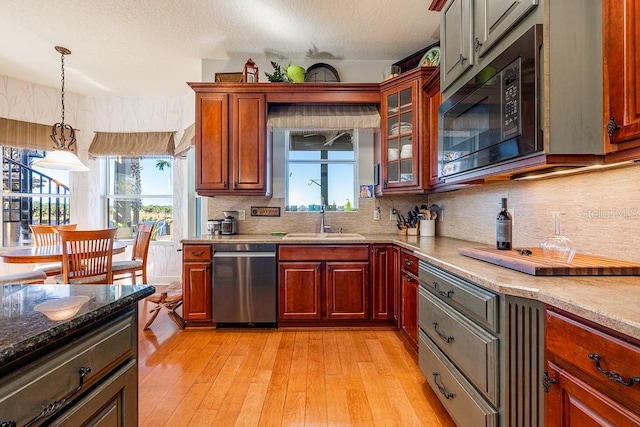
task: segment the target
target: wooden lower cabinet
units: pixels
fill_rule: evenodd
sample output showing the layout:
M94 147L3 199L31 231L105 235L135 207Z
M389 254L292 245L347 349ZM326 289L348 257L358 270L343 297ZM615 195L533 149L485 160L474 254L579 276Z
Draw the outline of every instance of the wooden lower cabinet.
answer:
M281 245L278 250L279 262L278 299L278 322L285 325L287 321L298 322L316 322L320 324L343 321L365 321L371 319L371 305L369 250L369 245Z
M325 279L327 310L327 319L369 319L369 262L327 262L325 266Z
M401 278L402 296L402 305L401 328L416 351L418 347L418 318L417 307L418 285L418 280L414 277L404 271Z
M185 244L183 247L183 316L186 321L212 321L212 281L211 274L212 266L211 262L212 258L212 249L211 245L193 245Z
M640 426L640 352L640 341L636 338L624 336L559 310L548 308L546 312L546 361L544 383L545 387L545 426L574 426L578 427L601 426Z
M397 314L399 311L396 306L396 299L399 277L399 248L392 245L380 244L374 244L371 248L371 289L372 311L371 316L375 319L394 319L397 324Z
M278 306L279 314L278 316L279 320L318 320L322 318L321 305L321 270L322 262L281 262L279 266L279 297Z
M401 276L400 280L401 298L400 328L403 332L405 337L410 344L413 350L418 351L418 258L409 251L405 250L400 250L400 266Z

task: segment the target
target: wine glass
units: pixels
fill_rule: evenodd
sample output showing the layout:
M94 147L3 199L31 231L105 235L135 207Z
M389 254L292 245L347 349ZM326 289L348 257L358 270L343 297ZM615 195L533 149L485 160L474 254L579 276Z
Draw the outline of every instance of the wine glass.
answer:
M573 242L568 237L561 235L560 228L560 217L566 213L563 212L551 212L554 222L554 233L542 241L540 245L542 249L544 257L548 259L567 263L571 263L575 255L575 248Z

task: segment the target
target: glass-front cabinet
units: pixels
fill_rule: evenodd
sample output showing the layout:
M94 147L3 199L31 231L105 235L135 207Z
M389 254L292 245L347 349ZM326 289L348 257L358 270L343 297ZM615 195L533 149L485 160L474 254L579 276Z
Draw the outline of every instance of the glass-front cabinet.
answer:
M419 67L404 73L397 77L384 82L381 86L382 96L381 104L382 134L381 146L378 155L379 165L376 195L399 193L422 193L429 189L429 166L430 162L429 127L434 124L437 130L437 123L431 123L428 111L428 99L423 87L435 70L435 67Z

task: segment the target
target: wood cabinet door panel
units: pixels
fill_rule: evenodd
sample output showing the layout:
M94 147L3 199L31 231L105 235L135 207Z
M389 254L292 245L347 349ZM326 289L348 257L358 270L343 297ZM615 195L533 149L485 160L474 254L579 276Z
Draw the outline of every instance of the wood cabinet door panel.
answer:
M211 262L189 262L183 264L183 311L185 320L211 320L212 316L212 303L211 294L212 290L211 271Z
M369 318L369 273L369 262L327 262L325 265L325 276L327 311L327 319L365 319Z
M261 190L265 188L266 152L266 103L264 94L233 94L232 99L232 146L233 178L232 189L237 190Z
M608 396L603 394L575 376L552 363L548 363L548 375L559 383L551 385L549 392L545 397L546 412L545 417L545 425L551 427L559 426L566 427L580 427L601 426L636 427L640 425L640 415L629 410L613 400Z
M418 282L416 278L403 271L401 280L402 292L402 314L401 327L402 329L410 339L411 342L417 350L418 343L418 310L417 306L418 302Z
M608 152L640 146L640 26L638 22L640 18L640 3L636 0L604 0L603 5L603 31L604 77L605 103L604 108L604 133L606 149ZM607 132L607 126L611 117L619 127L610 138Z
M377 319L391 319L395 317L395 295L397 282L394 278L395 268L393 254L393 246L385 245L372 245L371 283L372 295L372 318Z
M196 112L198 125L196 129L196 190L225 190L229 188L229 129L228 121L229 101L227 95L215 94L198 95L198 101Z
M322 318L321 305L321 262L285 262L279 264L279 281L278 302L279 320L313 320Z

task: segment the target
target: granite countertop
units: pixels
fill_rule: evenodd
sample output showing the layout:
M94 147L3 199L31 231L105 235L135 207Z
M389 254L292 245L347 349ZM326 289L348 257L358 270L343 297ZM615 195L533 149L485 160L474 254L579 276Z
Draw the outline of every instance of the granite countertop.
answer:
M1 285L0 290L0 320L0 367L38 350L83 328L152 294L155 290L153 286L145 285ZM65 320L51 320L43 312L35 310L37 305L46 302L64 303L69 300L73 297L89 297L76 314Z
M393 234L383 235L374 235L362 234L366 239L344 240L325 242L333 244L356 243L392 243L412 251L418 258L489 289L505 294L537 300L569 312L618 332L634 337L640 336L640 276L560 276L552 277L534 276L464 256L458 253L458 247L490 247L479 243L443 237L402 236ZM184 239L181 243L239 243L318 244L320 240L283 240L281 236L253 234L238 235L212 236L207 235Z

